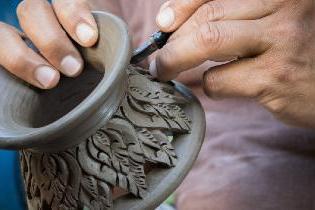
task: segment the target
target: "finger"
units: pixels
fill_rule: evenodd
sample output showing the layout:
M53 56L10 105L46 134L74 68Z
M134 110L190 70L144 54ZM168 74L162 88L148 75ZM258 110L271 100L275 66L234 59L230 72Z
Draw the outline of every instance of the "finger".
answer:
M52 88L57 85L60 77L59 72L50 65L44 59L29 48L21 38L18 33L15 29L0 22L0 65L4 67L13 74L27 82L37 87L44 89L48 89Z
M198 9L200 15L199 17L203 18L203 14L207 14L208 18L213 21L218 20L252 20L261 18L267 16L272 13L276 11L280 4L274 1L254 0L249 1L247 0L217 0L215 1L209 2Z
M259 22L248 20L242 21L223 21L206 23L200 26L197 30L186 35L170 41L167 45L158 52L156 56L156 61L150 65L150 71L153 76L157 76L161 80L166 81L174 78L181 72L202 64L205 60L224 61L228 61L236 58L256 55L268 50L269 45L264 35L262 27Z
M170 0L162 5L158 14L156 18L156 22L159 27L160 27L162 31L168 32L176 30L179 26L187 20L200 6L206 2L210 1L208 0Z
M81 0L53 0L52 3L54 10L59 21L63 27L73 39L81 45L87 47L93 46L96 42L98 37L98 31L96 23L88 5L85 1Z
M83 67L83 61L78 51L73 45L60 25L53 11L51 5L47 1L39 0L23 0L19 5L17 11L18 17L22 28L29 38L34 44L45 58L57 69L67 76L71 77L75 77L82 71Z
M269 15L275 11L280 6L277 4L271 2L273 1L251 0L253 1L243 0L217 0L215 1L211 1L203 5L184 23L181 26L174 34L174 38L183 34L187 34L194 30L198 29L200 25L206 22L225 20L253 20L262 18Z
M237 20L258 19L268 15L275 11L279 7L279 3L274 3L273 1L251 0L253 1L243 0L214 0L212 1L208 0L188 1L176 0L172 0L162 6L158 15L157 16L157 23L163 31L174 31L177 29L192 16L194 16L192 20L196 22L200 21L203 22L207 21L228 20Z
M268 86L269 82L267 71L264 71L262 64L257 62L257 59L243 59L241 60L219 66L212 68L204 73L203 81L203 85L205 93L210 97L214 98L237 97L259 98L264 92Z

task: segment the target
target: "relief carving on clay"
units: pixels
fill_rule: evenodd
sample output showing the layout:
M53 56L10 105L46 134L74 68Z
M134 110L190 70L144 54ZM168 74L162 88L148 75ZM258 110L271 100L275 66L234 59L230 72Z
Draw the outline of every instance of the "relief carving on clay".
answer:
M112 118L92 136L74 148L58 153L38 153L25 150L21 151L21 168L24 179L28 205L30 209L38 209L43 210L50 209L57 210L81 209L85 207L95 210L112 209L113 205L112 191L115 186L123 189L137 197L144 198L147 188L145 170L145 163L161 165L165 167L175 166L177 157L170 141L178 135L189 133L191 123L182 108L188 102L175 89L172 83L162 83L154 81L146 71L138 67L130 66L128 70L128 90L120 106Z

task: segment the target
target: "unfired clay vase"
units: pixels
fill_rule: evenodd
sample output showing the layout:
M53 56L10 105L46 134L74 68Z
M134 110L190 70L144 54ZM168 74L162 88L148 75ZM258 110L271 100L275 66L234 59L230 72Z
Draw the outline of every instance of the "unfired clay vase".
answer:
M123 21L113 15L101 12L94 12L100 33L99 40L95 47L80 49L87 65L81 75L74 79L64 77L55 89L47 91L37 89L15 78L4 70L0 68L0 87L1 91L0 110L0 148L20 150L22 175L24 179L27 202L29 209L92 209L147 210L154 209L175 190L187 174L198 154L204 137L205 127L204 113L198 101L187 88L177 82L161 83L155 80L144 70L138 67L128 65L132 51L126 25ZM114 199L112 191L114 187L122 189L128 194Z

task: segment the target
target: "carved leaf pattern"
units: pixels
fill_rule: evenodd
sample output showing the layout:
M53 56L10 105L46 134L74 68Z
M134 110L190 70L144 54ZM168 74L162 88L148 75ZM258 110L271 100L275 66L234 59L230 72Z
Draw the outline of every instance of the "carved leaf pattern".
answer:
M146 162L163 165L167 167L175 166L177 158L169 138L176 135L189 133L191 123L182 108L187 102L185 98L176 92L173 83L160 83L156 81L141 68L130 66L128 70L129 77L128 81L129 87L126 95L113 117L91 137L74 148L58 153L36 153L25 150L21 152L21 167L25 182L29 206L33 209L81 209L85 207L94 210L101 210L112 209L113 205L112 193L113 187L119 187L138 197L145 198L147 187L144 168Z
M144 197L146 188L145 181L144 168L143 168L145 161L143 151L137 138L136 132L131 124L125 120L117 118L112 118L106 126L107 127L97 131L97 134L89 138L85 145L79 145L78 154L78 159L81 166L85 173L92 175L97 178L103 180L111 185L120 187L130 192L136 196ZM85 161L88 156L92 160Z
M85 207L87 207L92 210L96 210L109 209L111 208L113 204L112 202L111 189L109 185L102 181L98 180L92 176L90 176L86 175L81 178L81 186L80 195L79 195L81 203L83 203Z
M177 158L177 157L171 144L168 139L168 136L162 132L158 130L149 131L148 129L144 128L138 130L138 137L142 144L145 149L144 150L144 154L146 158L146 160L152 163L160 163L167 166L175 166Z
M81 170L75 158L68 152L64 152L56 154L36 153L31 153L24 151L21 154L21 159L22 171L26 184L27 197L32 206L36 209L44 210L51 206L54 209L77 209L78 205L79 179L81 175Z

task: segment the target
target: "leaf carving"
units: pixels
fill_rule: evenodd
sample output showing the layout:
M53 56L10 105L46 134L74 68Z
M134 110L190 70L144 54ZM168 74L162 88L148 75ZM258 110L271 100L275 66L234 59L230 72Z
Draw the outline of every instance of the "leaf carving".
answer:
M167 166L172 167L170 166L175 166L176 162L176 155L172 146L168 139L167 135L157 130L156 130L152 132L147 129L143 128L144 129L139 129L138 134L139 139L142 143L144 149L144 153L147 160L148 161L153 163L157 163L164 164Z
M112 202L111 188L104 182L98 180L91 176L86 175L82 177L81 181L80 200L83 203L89 208L95 210L97 210L110 209L113 203Z
M79 185L78 177L80 177L81 171L79 166L75 158L66 152L55 154L38 153L28 154L24 152L20 154L29 160L26 161L22 161L22 168L28 168L28 172L24 173L24 177L28 182L27 186L28 198L36 208L34 209L45 209L47 205L52 206L52 208L65 209L77 209L77 205ZM26 166L27 163L32 163L28 166ZM40 197L40 200L33 198Z
M21 151L21 167L26 186L29 208L42 210L51 209L55 210L78 209L85 207L95 210L107 210L113 208L113 197L112 193L113 187L119 187L137 197L145 197L147 190L146 177L144 167L146 163L157 164L167 167L175 166L177 159L174 149L170 140L179 135L189 133L191 122L182 108L187 102L185 98L178 93L172 83L160 83L156 81L145 71L139 67L129 66L128 71L129 77L128 82L129 88L124 99L111 119L93 135L76 147L60 153L35 153L27 150Z

